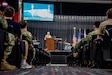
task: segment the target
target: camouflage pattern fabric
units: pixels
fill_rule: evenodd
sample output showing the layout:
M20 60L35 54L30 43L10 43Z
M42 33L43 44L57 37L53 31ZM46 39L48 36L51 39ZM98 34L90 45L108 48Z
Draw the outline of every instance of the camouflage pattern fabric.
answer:
M7 29L8 27L7 21L5 19L1 13L0 14L0 22L2 26L0 26L1 27L3 28L1 29Z
M101 35L101 33L100 33L98 28L97 27L94 31L90 32L87 36L87 43L88 43L92 40L92 36L95 35Z
M84 44L87 40L87 38L83 38L76 44L75 49L80 49L81 46L84 45Z
M102 34L104 34L104 29L105 29L107 25L112 25L112 19L108 19L106 20L100 24L99 29L100 34L104 35Z
M25 30L21 30L23 36L25 36L25 37L29 44L30 43L31 45L33 37L31 33L30 32Z
M5 55L10 55L10 54L12 51L13 46L15 46L15 40L16 40L14 35L12 33L8 33L8 42L4 44L6 44L6 48L4 54Z

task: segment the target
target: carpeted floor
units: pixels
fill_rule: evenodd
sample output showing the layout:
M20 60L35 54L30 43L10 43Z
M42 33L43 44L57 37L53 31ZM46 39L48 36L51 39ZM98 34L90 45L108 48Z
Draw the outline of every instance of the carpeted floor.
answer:
M60 66L61 67L57 66L40 66L42 67L38 67L34 69L19 69L11 71L0 71L0 75L112 75L112 74L111 74L108 72L104 70L98 69L83 68L78 67L74 67Z

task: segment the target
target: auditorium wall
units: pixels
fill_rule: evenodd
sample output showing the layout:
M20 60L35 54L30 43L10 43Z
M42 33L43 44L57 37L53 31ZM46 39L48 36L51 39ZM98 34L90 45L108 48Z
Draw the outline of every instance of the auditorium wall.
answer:
M32 21L28 21L28 30L31 31L34 37L34 39L36 39L40 41L40 43L39 47L44 48L44 37L47 31L50 31L52 36L56 36L58 38L62 38L62 43L66 40L72 44L73 31L73 27L76 27L77 31L77 35L78 33L78 29L81 28L82 32L82 34L84 29L88 29L92 30L93 26L93 23L96 21L102 21L106 19L106 17L104 16L74 16L60 15L56 15L53 17L55 17L53 22L46 22ZM61 49L64 48L64 44L61 44Z
M43 48L44 48L44 37L47 31L50 31L52 36L56 36L58 38L62 38L62 43L66 40L68 40L66 41L72 43L73 31L73 27L76 27L77 29L77 35L78 33L78 29L81 28L83 33L84 28L85 29L90 29L91 31L93 27L92 27L94 22L97 21L102 21L106 19L105 14L106 10L112 6L112 4L110 3L85 3L69 2L46 2L42 1L42 3L53 3L54 5L54 21L52 22L48 22L32 21L28 21L28 30L31 31L35 39L38 39L40 41L40 45L39 46ZM23 1L36 2L40 2L36 0L31 1L33 0L25 0ZM62 44L62 48L61 49L64 47L64 44Z

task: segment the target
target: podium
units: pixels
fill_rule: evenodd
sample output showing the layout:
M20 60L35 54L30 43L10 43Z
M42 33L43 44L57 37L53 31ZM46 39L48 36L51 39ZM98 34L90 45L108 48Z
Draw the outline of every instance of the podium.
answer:
M47 50L50 51L54 51L55 47L54 40L54 38L46 38L46 42Z

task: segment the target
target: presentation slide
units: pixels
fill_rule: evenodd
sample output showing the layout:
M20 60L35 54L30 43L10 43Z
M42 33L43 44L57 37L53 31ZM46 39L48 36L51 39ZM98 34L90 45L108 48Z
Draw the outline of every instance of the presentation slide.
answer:
M53 21L54 19L54 5L53 4L49 4L35 3L28 3L24 2L23 5L23 19L26 20L30 20L43 21Z

